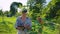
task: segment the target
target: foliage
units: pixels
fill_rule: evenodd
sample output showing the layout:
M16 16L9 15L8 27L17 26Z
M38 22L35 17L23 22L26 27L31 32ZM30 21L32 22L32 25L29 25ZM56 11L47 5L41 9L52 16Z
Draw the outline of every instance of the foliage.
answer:
M44 0L29 0L27 4L29 7L30 11L32 11L32 15L31 13L32 19L36 19L37 15L39 14L40 15L42 11L43 6L46 1Z
M0 15L1 17L3 13L1 9L0 11Z
M40 33L42 31L42 34L59 34L59 30L60 30L60 0L51 0L47 5L44 4L46 3L46 0L28 0L27 6L23 6L24 9L25 7L29 7L28 11L29 10L29 12L28 15L32 19L32 30L30 31L30 34L37 34ZM16 7L13 8L13 6L15 6L16 5L18 8L21 8L22 4L17 2L15 3L15 2L13 2L10 7L10 11L3 12L2 10L0 10L0 34L16 34L17 32L16 29L14 28L15 22L16 22L16 17L21 15L19 15L20 13L17 13L17 8L15 13L15 9ZM37 16L41 16L42 19L44 20L44 24L43 24L43 30L41 29L41 24L38 23L36 19ZM12 14L11 15L18 14L16 16L12 16L12 17L6 17L6 15ZM17 3L17 4L16 4ZM21 5L21 6L20 6Z
M16 21L16 17L11 17L9 18L9 17L4 17L5 19L4 19L4 22L2 21L2 17L0 17L0 32L1 34L8 34L11 33L11 34L16 34L17 32L16 29L14 28L15 22ZM56 29L56 26L53 25L53 26L51 24L46 23L47 24L47 26L45 26L45 23L43 27L44 27L42 31L42 34L55 34L58 33L58 30ZM30 34L38 34L39 32L41 32L41 29L40 28L41 28L41 25L36 20L32 20L32 30L30 31ZM48 21L47 21L48 22ZM2 26L3 26L3 27ZM55 27L55 28L54 28ZM55 30L54 29L55 29ZM52 32L53 31L53 32Z
M10 11L12 16L16 14L18 7L21 7L22 5L22 3L14 2L13 2L10 7Z

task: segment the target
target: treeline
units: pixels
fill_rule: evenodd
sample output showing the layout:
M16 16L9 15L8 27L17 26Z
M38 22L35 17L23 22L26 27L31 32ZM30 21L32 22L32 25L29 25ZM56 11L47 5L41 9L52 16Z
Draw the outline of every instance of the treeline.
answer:
M40 17L47 19L45 20L56 22L54 23L59 23L60 25L60 20L59 22L60 18L60 0L51 0L46 6L46 0L28 0L27 5L28 6L23 6L22 3L17 2L13 2L10 7L10 11L5 11L4 13L1 9L0 12L0 16L4 15L9 16L14 16L14 15L18 16L20 14L18 13L17 12L17 8L28 7L29 9L28 8L29 14L28 13L29 16L30 17L34 20L36 20L37 15L38 16L42 16ZM16 6L16 7L15 8L15 6Z
M12 16L10 11L4 11L0 10L0 16L12 17ZM17 11L14 16L19 16L20 15Z
M22 3L18 2L13 2L10 6L10 10L8 11L2 11L2 8L0 11L0 16L7 16L7 17L18 16L15 14L18 14L18 8L22 6Z
M45 20L56 22L54 23L59 23L60 25L60 20L59 22L60 18L60 0L51 0L46 6L46 0L29 0L27 4L28 5L30 10L29 9L30 13L29 11L30 15L30 17L35 20L37 16L42 16L40 17L47 19Z

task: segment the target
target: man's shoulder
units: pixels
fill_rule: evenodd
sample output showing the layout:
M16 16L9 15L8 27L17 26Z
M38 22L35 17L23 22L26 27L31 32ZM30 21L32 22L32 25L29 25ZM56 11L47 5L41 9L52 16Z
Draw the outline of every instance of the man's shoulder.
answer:
M26 18L28 19L26 20L31 21L31 18L29 17Z
M22 16L18 16L17 19L20 19L21 17Z
M28 19L30 19L30 17L25 17Z
M22 16L18 16L17 19L21 19ZM25 18L30 20L32 18L29 17L27 17Z

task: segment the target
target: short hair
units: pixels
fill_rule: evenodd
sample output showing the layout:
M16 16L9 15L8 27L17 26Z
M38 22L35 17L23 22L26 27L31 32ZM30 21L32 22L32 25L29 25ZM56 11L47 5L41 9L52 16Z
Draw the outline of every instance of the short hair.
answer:
M27 13L27 9L23 9L22 12L23 13Z

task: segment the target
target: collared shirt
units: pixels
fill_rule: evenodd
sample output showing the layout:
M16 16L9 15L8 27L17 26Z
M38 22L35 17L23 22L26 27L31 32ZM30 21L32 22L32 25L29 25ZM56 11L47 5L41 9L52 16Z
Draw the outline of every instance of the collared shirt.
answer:
M29 24L30 26L31 28L32 26L32 24L30 18L26 17L25 23L21 20L21 16L19 16L16 21L15 27L22 26L24 26L24 24ZM29 31L26 29L24 29L24 31Z

